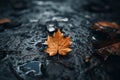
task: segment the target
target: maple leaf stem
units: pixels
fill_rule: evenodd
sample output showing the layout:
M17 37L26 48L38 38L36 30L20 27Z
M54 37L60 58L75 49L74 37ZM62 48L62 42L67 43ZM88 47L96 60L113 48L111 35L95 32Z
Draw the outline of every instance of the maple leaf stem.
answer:
M60 55L58 53L58 61L60 61Z

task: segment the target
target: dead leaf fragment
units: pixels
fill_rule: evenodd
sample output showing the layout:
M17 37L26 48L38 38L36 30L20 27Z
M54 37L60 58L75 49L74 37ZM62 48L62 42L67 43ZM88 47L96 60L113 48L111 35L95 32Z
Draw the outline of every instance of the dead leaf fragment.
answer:
M107 28L111 28L120 30L120 27L117 23L113 22L100 21L98 22L96 22L93 27L93 29L97 31L102 30Z
M0 24L8 23L12 21L11 20L6 18L2 18L4 19L0 19Z
M120 42L120 25L118 25L118 24L114 22L100 21L98 22L97 22L91 27L92 31L92 38L91 36L93 46L97 49L104 48L102 47L106 47L115 43L116 43Z
M72 43L70 39L70 36L66 37L63 36L63 32L62 34L59 28L58 31L53 34L55 35L51 36L48 36L48 38L46 42L44 43L48 45L48 48L44 51L46 52L50 55L48 56L53 56L57 54L57 53L61 55L66 55L68 51L69 52L72 50L69 48Z
M116 43L115 43L111 45L104 47L100 49L98 49L98 53L101 54L112 55L116 55L120 56L120 42Z
M89 62L90 60L90 56L86 56L85 58L85 62Z

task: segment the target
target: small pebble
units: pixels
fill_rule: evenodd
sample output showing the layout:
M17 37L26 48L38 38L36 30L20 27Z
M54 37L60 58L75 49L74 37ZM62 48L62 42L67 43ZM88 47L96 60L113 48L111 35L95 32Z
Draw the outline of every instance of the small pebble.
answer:
M57 21L48 21L46 22L47 28L47 30L50 32L54 32L58 26L58 25Z
M53 17L52 20L54 21L67 22L69 19L65 17L61 17L60 16L56 17Z

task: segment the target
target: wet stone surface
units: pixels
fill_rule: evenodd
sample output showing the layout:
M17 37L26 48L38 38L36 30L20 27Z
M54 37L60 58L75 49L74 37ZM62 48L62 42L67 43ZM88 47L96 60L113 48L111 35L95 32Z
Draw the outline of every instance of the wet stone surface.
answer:
M110 78L109 72L108 74L105 68L104 68L100 66L93 69L89 68L92 70L86 73L86 69L90 67L95 63L99 63L100 62L99 58L95 57L91 58L90 62L86 63L85 60L86 56L93 56L93 47L90 42L89 37L91 33L90 28L93 24L93 23L101 20L114 21L119 23L120 19L119 12L115 11L115 12L104 13L104 11L100 13L97 13L92 10L90 11L84 8L88 3L89 5L89 1L79 0L75 0L73 3L73 0L0 0L0 18L6 18L11 19L12 22L8 24L0 24L0 75L0 79L3 80L118 80L118 78L114 78L117 76ZM58 60L58 55L51 57L48 56L44 51L44 49L48 47L47 46L43 44L47 38L48 35L52 35L56 30L59 27L64 34L65 36L70 35L73 43L71 47L72 51L66 56L59 56ZM97 8L97 12L100 9L96 7L95 11ZM93 6L92 9L94 9ZM101 8L100 11L102 11Z

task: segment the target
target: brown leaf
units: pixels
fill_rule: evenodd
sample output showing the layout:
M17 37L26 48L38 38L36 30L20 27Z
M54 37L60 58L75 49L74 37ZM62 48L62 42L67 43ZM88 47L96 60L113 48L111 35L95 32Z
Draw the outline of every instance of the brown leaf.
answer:
M120 57L120 42L113 44L103 48L99 49L98 48L98 53L103 54L109 55L107 54L112 55L119 55Z
M113 22L99 21L101 22L96 22L92 28L97 31L102 30L108 28L110 28L120 30L120 27L117 23Z
M92 27L92 42L94 47L98 49L101 48L106 47L115 43L116 43L120 42L120 36L119 38L120 34L120 27L117 23L113 22L99 21L100 22L96 22Z
M6 18L2 18L4 19L0 19L0 24L8 23L12 21L11 20Z
M48 38L46 42L44 43L48 45L48 48L44 51L46 52L50 55L48 56L53 56L57 54L57 53L61 55L66 55L68 51L69 53L71 50L69 47L72 43L70 39L70 36L66 37L63 36L63 32L62 34L59 28L58 31L53 34L55 35L51 36L48 36Z

